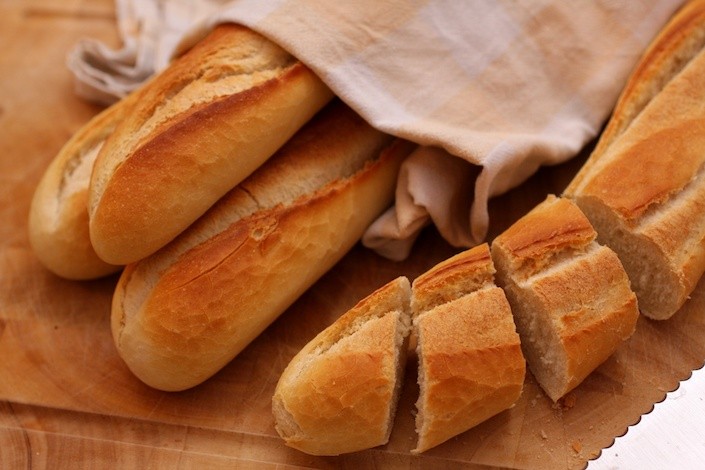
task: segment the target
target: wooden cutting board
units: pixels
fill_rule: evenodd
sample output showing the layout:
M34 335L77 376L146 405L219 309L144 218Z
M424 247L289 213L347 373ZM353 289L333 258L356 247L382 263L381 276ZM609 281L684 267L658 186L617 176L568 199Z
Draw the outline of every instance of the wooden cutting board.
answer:
M45 271L30 251L25 229L31 193L47 165L68 137L100 109L75 97L71 77L64 64L66 54L81 37L93 37L118 46L113 5L110 0L90 1L6 0L0 4L0 201L0 459L0 468L74 466L78 463L122 467L242 467L389 468L430 467L581 468L680 382L705 362L705 284L701 283L686 306L672 319L663 323L640 319L635 335L565 400L554 405L528 376L522 397L516 406L421 456L410 456L414 443L415 364L410 363L395 426L389 445L338 458L315 458L285 447L274 431L269 402L280 373L298 349L360 299L399 274L412 278L455 252L431 227L421 235L408 261L393 263L357 246L236 359L212 379L194 389L174 394L152 390L132 376L115 352L109 329L110 300L117 276L85 283L62 280ZM526 184L491 202L491 239L552 192L559 194L583 162L588 150L564 165L543 169Z

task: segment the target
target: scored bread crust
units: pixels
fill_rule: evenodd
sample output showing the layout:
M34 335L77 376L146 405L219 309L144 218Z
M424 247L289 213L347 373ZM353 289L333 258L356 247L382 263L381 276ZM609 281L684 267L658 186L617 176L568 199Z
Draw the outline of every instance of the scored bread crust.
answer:
M592 167L596 165L611 144L625 131L648 104L666 85L671 79L683 69L694 55L705 46L705 0L690 0L674 15L651 42L636 65L621 92L612 114L589 159L567 187L567 192L573 192L592 171Z
M447 303L490 284L494 286L494 277L495 269L491 260L487 244L482 244L476 247L457 254L437 264L414 279L413 284L413 291L412 308L414 312L423 312L443 303Z
M89 234L88 196L91 173L98 153L104 142L119 122L123 120L136 101L133 93L100 112L73 134L50 163L37 186L31 203L28 224L29 239L34 253L46 268L64 278L75 280L93 279L117 272L122 267L104 262L96 253L92 245Z
M221 197L255 170L333 97L332 93L310 69L273 43L247 28L232 24L224 24L216 27L212 32L140 90L138 103L105 143L98 156L92 177L89 198L90 234L93 245L101 258L114 264L127 264L148 256L173 239Z
M492 241L491 251L497 271L497 283L504 288L510 303L529 368L549 397L556 401L580 384L589 374L615 352L620 345L633 334L638 316L637 302L624 269L615 253L595 241L596 233L583 213L571 201L552 195Z
M416 426L418 441L413 453L420 453L438 445L513 406L520 396L523 388L526 366L510 308L503 291L494 284L494 268L487 243L458 254L432 268L413 282L412 307L419 362L418 378L420 389L417 405Z
M410 321L409 303L410 289L408 278L399 277L379 289L361 301L313 339L291 360L280 377L273 396L272 405L276 429L287 445L312 455L336 455L368 449L387 443L391 432L404 373Z
M694 1L680 11L654 41L633 74L597 147L581 170L566 189L563 195L574 200L588 217L598 233L598 240L617 252L632 282L642 313L654 319L669 319L685 302L705 270L705 154L701 151L705 143L705 115L702 104L705 99L705 51L705 1Z
M170 245L144 260L127 266L118 283L113 300L112 331L118 351L135 375L152 387L165 390L179 390L194 386L210 377L233 358L354 245L368 225L391 203L399 165L414 146L373 129L342 103L334 102L300 132L274 157L247 180L237 187Z

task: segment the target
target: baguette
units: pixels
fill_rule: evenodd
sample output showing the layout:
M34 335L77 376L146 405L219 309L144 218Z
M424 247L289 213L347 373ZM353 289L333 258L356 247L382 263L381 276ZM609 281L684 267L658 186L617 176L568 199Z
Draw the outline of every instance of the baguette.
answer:
M356 243L366 228L392 201L398 167L414 145L375 130L339 101L334 101L299 132L269 161L249 178L231 191L173 242L150 257L127 266L118 282L112 305L112 332L119 353L135 375L152 387L165 390L181 390L195 386L210 377L232 359Z
M28 224L29 238L33 251L42 264L49 270L62 277L74 280L85 280L101 277L118 271L122 267L107 263L98 256L93 248L89 234L88 196L90 177L97 155L104 142L119 122L123 120L135 102L135 94L131 94L95 116L72 136L60 150L47 168L35 190L31 203Z
M417 338L416 351L419 361L419 392L417 420L418 443L412 453L418 454L438 445L514 405L522 391L526 366L507 300L503 292L493 281L494 270L487 243L459 254L437 265L416 279L410 289L408 278L401 276L369 295L312 340L292 359L282 374L274 392L272 406L276 429L287 445L312 455L335 455L357 451L385 444L390 436L412 328Z
M705 270L705 152L701 151L705 143L705 51L705 1L692 1L679 11L652 43L632 75L599 142L584 166L563 193L581 208L597 231L599 242L607 245L619 255L638 298L641 312L652 319L665 320L675 314L689 297Z
M138 103L116 128L99 153L91 179L89 198L90 238L97 253L105 261L115 264L128 264L146 257L168 243L199 217L221 197L255 170L332 98L333 94L307 67L276 45L246 27L223 23L140 90Z
M513 406L520 396L523 388L526 366L506 295L494 282L494 269L488 245L482 244L458 254L439 264L414 280L411 303L414 330L417 341L419 396L417 402L416 427L418 442L412 453L420 453L438 445Z
M273 395L272 408L275 419L275 428L288 446L313 455L339 455L379 446L388 442L392 428L405 367L410 320L409 304L410 288L408 279L400 276L361 301L302 348L283 371Z
M634 332L638 315L637 301L621 263L613 251L595 242L596 234L585 215L568 199L550 196L492 241L491 252L497 271L497 283L505 289L515 320L528 366L541 387L552 400L556 401L580 384L589 374L609 357Z

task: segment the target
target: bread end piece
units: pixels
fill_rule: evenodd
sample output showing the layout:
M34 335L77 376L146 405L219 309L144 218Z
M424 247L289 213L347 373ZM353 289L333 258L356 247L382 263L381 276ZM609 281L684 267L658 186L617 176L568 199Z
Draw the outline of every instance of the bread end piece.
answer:
M633 72L598 144L583 167L566 189L563 195L574 200L588 217L598 233L598 240L615 251L623 263L638 298L641 312L652 319L665 320L675 314L687 300L705 270L705 155L702 151L705 141L703 102L705 85L705 1L690 1L672 19L654 40Z
M550 398L556 401L578 385L596 368L608 358L634 331L638 317L637 301L625 272L615 252L595 242L596 234L584 214L569 200L551 196L493 241L491 251L497 270L498 284L504 288L510 303L528 365L536 379ZM531 249L522 249L527 233L532 231L543 235L532 237Z
M446 260L414 280L412 302L419 368L418 378L420 389L417 405L416 426L418 441L413 453L418 454L438 445L513 406L522 393L526 366L509 305L503 291L494 284L494 268L487 243L482 244Z
M375 447L387 443L391 432L405 366L408 336L410 329L410 287L408 279L401 277L390 282L361 301L307 344L291 361L282 374L274 392L272 406L276 430L288 446L313 455L337 455Z
M105 262L95 252L89 236L88 194L91 173L98 153L105 140L134 103L134 95L130 95L99 113L80 128L63 146L47 168L35 190L31 204L28 225L29 239L34 252L42 264L49 270L61 277L73 280L87 280L105 276L121 270L121 266Z

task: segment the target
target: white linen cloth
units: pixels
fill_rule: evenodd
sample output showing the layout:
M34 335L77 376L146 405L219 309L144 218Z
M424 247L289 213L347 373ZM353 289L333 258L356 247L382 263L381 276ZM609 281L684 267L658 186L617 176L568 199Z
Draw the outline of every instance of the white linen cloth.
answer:
M272 39L309 66L342 99L376 128L421 144L404 164L399 175L394 206L369 227L362 242L392 260L405 258L421 228L433 222L443 237L454 246L467 247L483 241L489 225L487 200L517 186L543 165L560 163L576 155L602 128L629 74L646 47L683 0L653 0L647 3L630 0L465 0L359 0L353 1L295 0L116 0L117 19L123 47L116 51L89 39L78 44L67 62L77 78L78 90L86 98L107 103L127 94L149 76L165 67L176 50L194 42L218 22L231 21L244 24Z

